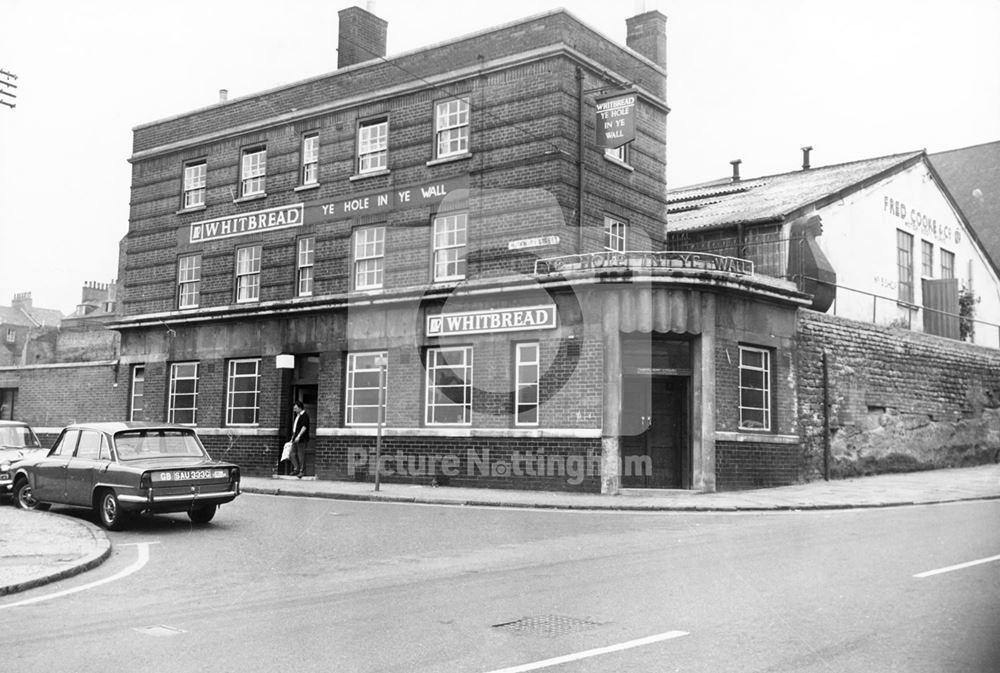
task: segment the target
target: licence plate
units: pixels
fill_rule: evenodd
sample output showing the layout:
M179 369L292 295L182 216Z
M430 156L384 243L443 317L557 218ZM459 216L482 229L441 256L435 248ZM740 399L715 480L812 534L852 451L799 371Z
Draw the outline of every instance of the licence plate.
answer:
M228 475L226 470L220 469L202 469L200 470L180 470L159 472L153 473L153 482L177 482L227 478Z

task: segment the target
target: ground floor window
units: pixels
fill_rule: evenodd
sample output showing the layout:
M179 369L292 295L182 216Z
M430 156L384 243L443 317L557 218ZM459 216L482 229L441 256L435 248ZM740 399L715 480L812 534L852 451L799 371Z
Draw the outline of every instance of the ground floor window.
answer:
M141 365L135 365L132 370L130 409L130 420L134 421L143 419L144 405L145 366Z
M427 351L427 372L425 406L425 421L427 425L471 425L472 395L472 346L463 347L435 348Z
M240 359L228 361L227 388L226 423L231 426L256 425L258 421L259 408L260 372L260 359Z
M538 410L539 400L539 343L522 343L516 345L516 374L515 425L523 426L527 425L534 426L539 424Z
M771 355L770 351L756 347L740 346L739 407L741 429L764 430L771 430L771 390L770 381Z
M191 425L196 424L198 387L198 372L199 366L197 362L173 363L170 370L168 407L168 422Z
M345 425L376 425L378 421L380 387L386 386L387 381L380 381L381 375L379 362L384 360L387 355L386 351L350 353L347 360L347 379L345 404ZM383 396L383 406L386 401Z

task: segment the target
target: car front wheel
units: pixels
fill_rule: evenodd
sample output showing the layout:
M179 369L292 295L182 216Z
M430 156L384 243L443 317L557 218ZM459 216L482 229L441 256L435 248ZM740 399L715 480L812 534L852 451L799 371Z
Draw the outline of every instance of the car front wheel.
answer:
M15 484L14 497L15 502L19 508L27 510L45 510L49 509L49 504L41 503L34 499L31 486L27 479L22 479Z
M195 507L188 511L188 516L192 522L198 524L206 524L212 520L217 510L217 505L212 504L210 505L204 505Z
M98 513L100 522L102 526L111 531L121 530L124 526L125 514L120 507L116 494L110 490L103 490L98 497Z

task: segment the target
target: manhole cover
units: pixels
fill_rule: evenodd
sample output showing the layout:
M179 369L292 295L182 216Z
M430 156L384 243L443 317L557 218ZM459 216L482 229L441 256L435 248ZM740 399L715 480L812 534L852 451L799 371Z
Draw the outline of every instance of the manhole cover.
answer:
M585 631L602 626L602 623L584 619L558 615L543 615L537 616L523 617L514 621L491 625L493 628L500 629L519 634L552 637Z
M179 629L163 625L155 625L152 626L133 629L136 631L143 634L156 637L172 636L181 634L186 631Z

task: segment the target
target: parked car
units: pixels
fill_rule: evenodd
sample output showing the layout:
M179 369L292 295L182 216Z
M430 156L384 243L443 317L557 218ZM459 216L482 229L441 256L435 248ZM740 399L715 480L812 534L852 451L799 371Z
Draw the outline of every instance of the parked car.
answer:
M240 471L237 465L213 460L206 451L194 429L181 425L122 422L110 423L75 424L66 427L46 454L27 458L16 465L14 472L14 499L22 509L37 509L59 504L89 507L95 510L100 523L109 530L120 530L130 514L186 512L193 523L207 523L213 518L219 505L233 501L240 492Z
M45 451L29 424L17 421L0 420L0 498L11 495L13 484L13 466L19 461L35 453L40 453Z

